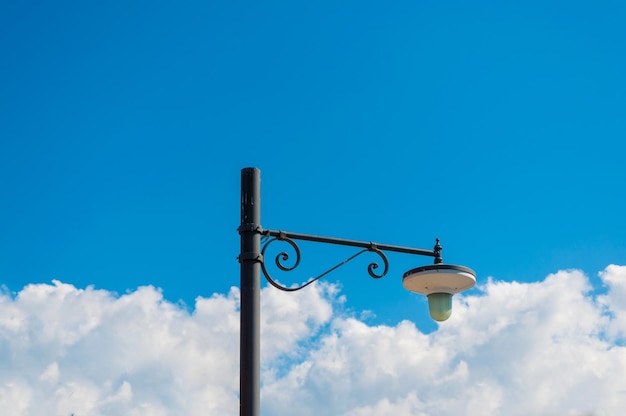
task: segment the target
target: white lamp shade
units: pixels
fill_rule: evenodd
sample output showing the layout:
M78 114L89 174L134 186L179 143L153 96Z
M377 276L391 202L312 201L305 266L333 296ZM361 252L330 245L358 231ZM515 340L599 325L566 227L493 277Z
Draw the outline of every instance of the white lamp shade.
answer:
M434 264L416 268L406 272L403 276L403 286L409 291L425 295L437 293L445 293L453 295L471 288L476 284L476 273L471 269L463 266L442 264Z

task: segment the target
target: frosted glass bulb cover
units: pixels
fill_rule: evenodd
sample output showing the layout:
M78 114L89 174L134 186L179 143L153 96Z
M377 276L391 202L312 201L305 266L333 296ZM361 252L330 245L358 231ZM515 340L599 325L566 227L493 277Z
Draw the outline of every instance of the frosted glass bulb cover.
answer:
M451 316L452 308L452 294L446 293L433 293L427 296L428 300L429 310L430 316L436 321L441 322L447 320Z

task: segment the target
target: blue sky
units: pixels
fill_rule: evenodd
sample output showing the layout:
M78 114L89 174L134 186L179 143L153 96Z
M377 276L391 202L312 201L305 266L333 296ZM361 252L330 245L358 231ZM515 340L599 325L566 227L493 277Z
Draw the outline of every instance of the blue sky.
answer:
M436 237L442 240L444 261L474 268L481 284L489 277L504 281L535 282L561 269L582 269L600 294L605 289L596 274L610 264L626 264L624 166L626 115L626 6L620 2L471 2L300 2L120 2L7 2L0 4L0 216L0 283L16 293L29 283L49 283L54 279L82 288L89 286L122 294L148 284L162 289L165 299L193 306L195 297L226 293L239 282L238 240L240 168L258 166L262 174L262 226L271 228L431 249ZM391 270L386 278L376 282L366 275L367 259L359 259L327 279L340 284L349 309L372 312L367 322L393 325L407 318L424 331L434 331L424 300L402 290L401 273L432 259L390 254ZM301 281L350 255L352 251L304 244L302 274L280 278L287 283Z
M622 4L602 2L595 5L530 3L518 5L411 2L382 5L376 2L319 3L315 5L187 2L174 7L166 3L109 4L8 2L4 5L1 35L3 85L0 162L2 181L0 279L13 291L30 282L48 282L53 278L83 286L89 284L122 292L148 283L162 288L167 299L192 301L195 296L225 291L238 281L237 244L239 169L252 165L262 169L264 227L430 248L435 237L442 238L445 260L474 267L480 278L535 280L559 268L581 268L593 274L607 264L626 258L622 156L624 151L626 92ZM404 258L393 263L388 281L428 259ZM355 284L354 290L368 308L377 308ZM406 296L394 287L387 296ZM333 263L332 251L321 255Z

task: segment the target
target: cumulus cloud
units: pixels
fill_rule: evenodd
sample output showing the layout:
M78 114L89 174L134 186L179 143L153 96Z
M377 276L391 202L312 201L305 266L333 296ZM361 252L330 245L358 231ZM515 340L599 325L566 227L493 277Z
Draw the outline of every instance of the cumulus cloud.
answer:
M588 278L578 270L560 271L534 283L488 281L470 296L455 296L453 316L428 335L408 320L393 326L367 324L339 307L344 300L336 286L319 283L299 292L286 294L271 288L262 290L262 413L276 415L541 415L615 415L626 409L626 267L611 265L599 273L606 290L595 297ZM0 293L0 407L3 415L230 415L238 413L239 290L197 299L192 310L164 300L159 290L148 286L120 296L105 290L83 289L56 281L51 284L29 285L15 295Z
M177 305L164 301L159 291L147 286L119 298L106 291L89 288L83 290L56 281L51 285L28 285L14 299L4 294L0 301L0 349L3 358L0 362L0 400L4 414L25 415L82 415L143 414L148 415L197 414L202 407L213 414L225 413L237 404L233 392L239 387L236 372L237 364L233 357L237 349L238 326L235 289L225 296L217 295L208 299L198 299L194 312L190 314Z

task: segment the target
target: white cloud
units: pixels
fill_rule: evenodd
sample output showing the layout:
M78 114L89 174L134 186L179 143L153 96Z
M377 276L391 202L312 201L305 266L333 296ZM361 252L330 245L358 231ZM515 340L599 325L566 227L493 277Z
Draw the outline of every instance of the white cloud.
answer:
M606 306L610 312L613 318L610 325L610 335L616 338L622 338L626 337L626 266L609 265L605 270L599 273L603 282L609 289L607 295L600 298L600 302Z
M600 275L607 292L594 299L588 279L579 270L561 271L534 283L487 281L473 296L455 297L453 316L430 335L422 332L409 320L394 326L371 326L354 317L336 311L343 299L334 285L318 284L296 293L284 293L271 288L262 291L262 405L264 414L279 415L528 415L618 415L626 405L626 267L610 265ZM197 299L193 312L164 300L159 290L147 286L119 297L105 290L81 289L56 281L51 285L29 285L15 296L0 294L0 407L3 415L206 415L236 415L238 404L239 291L234 287L228 294Z
M237 361L238 337L237 290L225 296L217 295L208 299L198 299L193 315L178 306L163 300L160 292L149 286L118 298L109 292L88 288L83 290L55 281L53 285L29 285L13 299L4 294L0 301L0 343L4 359L0 362L0 401L9 400L13 403L3 407L3 414L26 415L56 414L61 415L133 414L146 415L199 414L201 408L213 414L227 414L237 403L235 393L238 388ZM9 399L19 394L19 400Z

